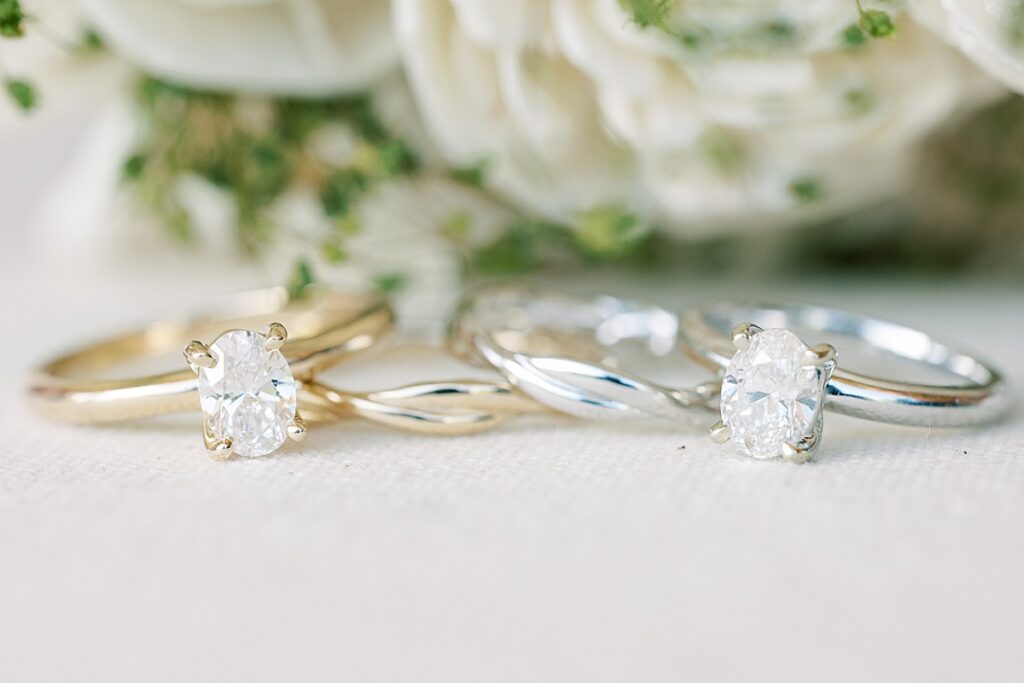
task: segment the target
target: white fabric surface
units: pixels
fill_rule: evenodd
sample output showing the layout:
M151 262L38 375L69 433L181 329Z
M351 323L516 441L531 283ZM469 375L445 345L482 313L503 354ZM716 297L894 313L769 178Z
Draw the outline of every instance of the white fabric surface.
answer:
M203 296L203 291L260 284L260 276L237 266L216 270L196 256L148 254L108 262L64 253L45 236L25 234L27 214L78 129L63 125L45 131L47 146L27 133L4 141L2 250L5 390L0 398L0 681L426 680L731 681L1011 681L1024 677L1024 426L1019 408L1007 423L977 432L943 432L880 426L829 415L823 456L806 466L751 461L667 424L606 425L528 418L493 433L445 440L407 435L356 422L314 430L303 446L264 460L215 463L204 455L196 426L187 416L97 429L44 422L27 411L20 393L29 366L55 350ZM1010 378L1024 384L1024 303L1020 284L949 280L810 283L788 280L760 287L759 293L848 305L937 331L1000 358ZM667 276L663 281L623 282L620 291L651 292L665 304L708 292L695 283ZM351 381L384 386L415 377L368 361ZM176 275L185 267L197 278L183 284ZM732 293L751 290L747 283L725 286Z

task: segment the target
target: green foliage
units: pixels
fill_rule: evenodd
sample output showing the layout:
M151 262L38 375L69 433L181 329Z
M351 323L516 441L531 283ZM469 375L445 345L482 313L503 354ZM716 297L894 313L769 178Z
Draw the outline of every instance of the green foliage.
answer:
M325 100L239 98L228 94L187 88L154 78L143 78L136 93L144 133L123 168L125 180L132 181L142 199L169 225L179 208L171 185L184 174L195 174L231 194L236 209L238 245L252 253L274 239L280 228L267 212L289 188L302 185L318 194L325 217L332 219L332 234L323 236L321 252L329 261L343 261L343 239L358 229L358 221L350 215L375 184L390 178L417 173L421 164L416 152L404 141L391 134L379 120L369 97L362 94ZM354 132L360 146L355 159L340 165L326 164L308 151L309 136L327 124L344 124Z
M584 212L573 227L573 233L577 243L585 254L600 259L618 259L635 250L652 233L651 226L641 221L633 214L617 206L601 206Z
M90 28L86 28L82 33L80 41L80 49L84 52L97 52L103 50L105 46L103 39L95 29Z
M468 166L457 167L453 168L450 172L451 177L458 182L477 189L482 188L484 185L489 164L489 160L484 159Z
M860 13L859 26L866 34L874 38L884 38L895 32L895 26L890 16L887 12L880 10L862 10Z
M845 92L843 97L851 112L858 114L862 114L871 110L876 105L875 97L871 90L866 87L856 87L850 89Z
M315 284L315 279L310 265L305 259L300 259L295 265L294 269L287 283L288 292L290 299L295 300L303 298L306 294L309 287Z
M656 27L668 32L672 32L667 20L677 0L620 0L620 6L629 14L631 21L641 28Z
M325 178L321 186L319 195L321 204L326 215L332 217L340 217L348 214L351 208L367 190L370 184L369 179L360 171L352 169L343 169L334 172Z
M391 295L401 291L408 285L408 277L402 273L396 272L394 273L379 274L373 278L373 285L375 290L383 294Z
M737 172L747 162L747 153L739 139L725 128L712 128L703 134L698 142L700 150L717 169L723 173L729 174Z
M866 44L867 40L867 36L858 24L851 24L841 33L842 43L846 46L852 48L860 47Z
M476 252L470 262L471 268L485 275L511 275L525 273L536 269L558 252L564 250L569 240L567 231L557 224L541 220L523 219L509 226L496 241Z
M257 253L290 229L277 221L273 206L289 190L296 189L317 196L324 219L322 235L290 234L290 238L308 241L308 253L328 264L344 264L353 258L346 242L361 229L360 205L382 184L399 177L418 177L439 172L483 193L488 161L455 170L425 168L415 150L383 125L366 94L322 100L246 98L188 88L154 78L145 78L138 83L137 98L142 134L122 168L123 178L177 241L190 241L196 233L175 185L185 176L198 176L227 193L235 205L237 243L245 254ZM631 254L645 239L649 228L629 214L615 207L602 207L584 213L570 225L517 216L504 233L481 250L472 239L470 214L458 209L436 229L463 253L467 266L485 272L518 273L561 259L612 259ZM343 161L329 163L315 152L312 135L328 125L345 127L355 138L355 152ZM374 284L391 292L408 284L398 273L389 273ZM298 284L312 279L308 262L302 262L296 276Z
M24 36L24 22L26 18L20 4L19 0L0 0L0 37L13 38Z
M24 111L30 111L35 108L38 102L38 97L35 89L32 84L24 80L16 79L7 79L4 83L7 94L16 105Z
M789 191L799 202L804 204L813 202L821 198L824 194L824 190L820 180L812 176L802 176L791 181L788 187Z
M146 157L141 154L132 154L123 162L122 169L122 177L127 181L132 181L140 178L145 168L146 161Z

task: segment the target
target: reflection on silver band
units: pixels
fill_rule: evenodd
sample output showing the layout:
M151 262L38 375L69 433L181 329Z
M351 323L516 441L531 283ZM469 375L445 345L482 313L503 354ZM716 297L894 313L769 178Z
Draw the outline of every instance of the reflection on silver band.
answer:
M466 296L450 326L450 343L454 352L462 357L497 368L512 384L536 400L559 411L587 419L663 418L698 425L714 414L718 382L689 389L671 389L611 367L615 360L611 347L624 340L640 340L649 352L660 357L677 350L678 319L675 314L654 306L607 297L587 300L552 294L516 286L479 289Z
M852 371L840 362L826 385L825 408L839 413L872 420L899 424L947 427L979 425L996 420L1005 414L1011 402L1007 384L993 367L974 357L955 350L924 333L904 326L836 309L806 305L730 303L726 302L692 307L681 315L680 340L693 359L722 375L736 351L731 333L733 326L742 323L753 323L761 327L809 330L859 339L877 350L958 376L962 381L954 385L937 385L889 380Z

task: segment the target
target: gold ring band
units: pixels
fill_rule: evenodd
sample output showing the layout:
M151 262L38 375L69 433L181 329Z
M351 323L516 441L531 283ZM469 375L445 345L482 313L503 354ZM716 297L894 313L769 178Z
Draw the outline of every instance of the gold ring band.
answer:
M286 290L279 288L241 294L202 314L170 318L59 357L37 370L29 390L35 409L49 417L81 423L103 423L201 409L203 440L210 455L218 460L237 455L256 457L272 453L288 438L301 442L308 429L306 421L326 421L355 416L404 430L437 435L469 434L493 428L509 417L539 410L538 404L502 382L460 381L428 383L366 393L343 392L320 382L315 375L378 342L391 328L395 318L389 304L380 297L313 287L301 300L290 301ZM100 373L141 361L153 361L182 349L189 369L117 379L96 377ZM216 338L209 345L199 340Z
M302 299L290 300L284 287L247 292L231 298L201 314L169 318L54 359L36 371L28 391L35 409L48 417L82 423L109 422L198 409L198 379L189 369L118 379L97 379L96 374L116 366L177 353L192 339L214 337L232 327L258 328L273 321L286 323L290 337L281 349L297 381L309 380L315 374L376 343L391 329L395 317L388 303L379 296L341 292L324 288L310 288Z

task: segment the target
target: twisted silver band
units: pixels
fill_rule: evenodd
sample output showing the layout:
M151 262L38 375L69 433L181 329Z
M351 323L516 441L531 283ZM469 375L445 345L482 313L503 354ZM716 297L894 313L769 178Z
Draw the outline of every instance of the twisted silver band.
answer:
M657 418L701 424L715 413L714 401L719 383L686 389L668 388L611 367L615 360L611 347L625 340L640 340L649 352L659 357L677 350L678 319L675 314L655 306L608 297L585 300L515 286L480 289L467 294L456 313L449 329L450 348L468 361L497 368L511 384L545 406L585 419L620 419Z
M722 375L736 350L730 330L739 323L752 323L765 328L794 328L857 339L886 354L939 370L959 378L961 382L951 385L936 385L885 379L849 370L840 362L827 384L825 407L835 412L871 420L907 425L950 427L978 425L994 421L1006 413L1011 403L1010 389L997 370L975 357L955 350L925 333L902 325L832 308L804 305L723 302L691 307L681 315L680 339L684 347L696 361Z

